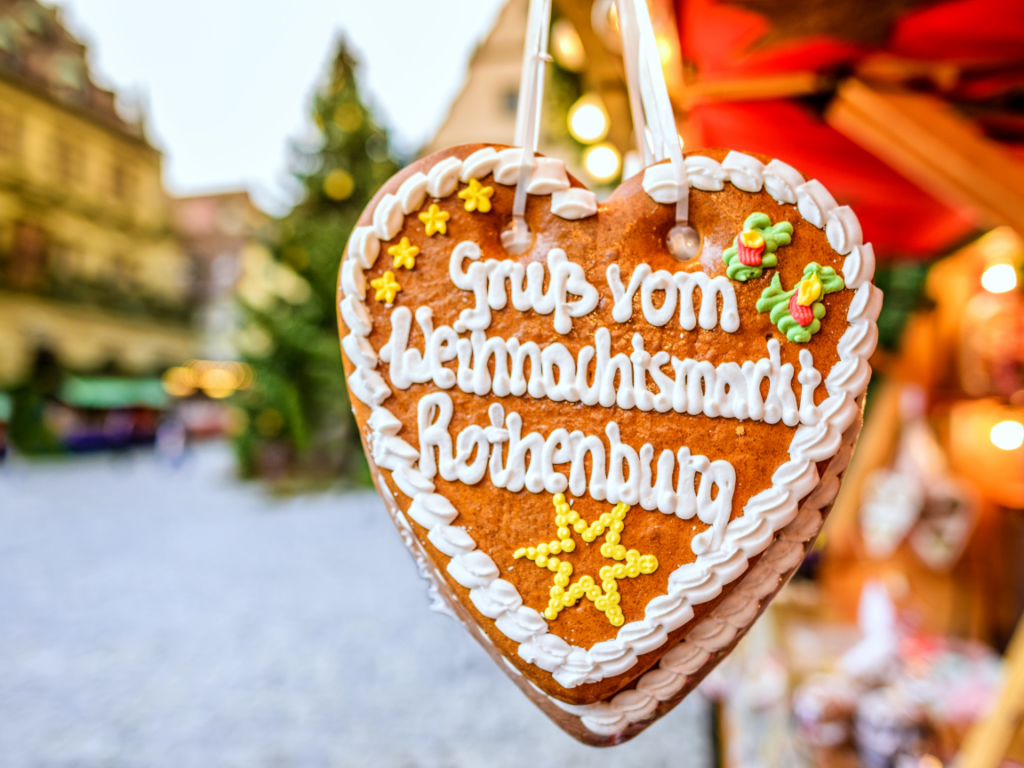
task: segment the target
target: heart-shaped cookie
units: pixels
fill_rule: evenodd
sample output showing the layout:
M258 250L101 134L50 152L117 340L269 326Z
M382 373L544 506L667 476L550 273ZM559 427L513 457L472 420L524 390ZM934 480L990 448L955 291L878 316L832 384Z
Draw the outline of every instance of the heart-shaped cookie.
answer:
M860 427L860 400L869 380L881 294L871 283L875 259L850 208L839 207L822 185L781 162L736 152L710 151L687 156L691 221L703 239L699 257L683 263L670 256L665 239L675 223L675 183L670 164L655 165L626 182L602 205L554 159L537 157L529 178L526 218L535 240L522 256L507 255L500 234L510 222L522 150L483 144L455 147L418 160L388 182L368 207L349 240L339 279L339 323L349 390L375 482L404 540L441 597L520 688L565 730L588 744L614 744L630 738L678 703L731 648L802 560L834 499Z

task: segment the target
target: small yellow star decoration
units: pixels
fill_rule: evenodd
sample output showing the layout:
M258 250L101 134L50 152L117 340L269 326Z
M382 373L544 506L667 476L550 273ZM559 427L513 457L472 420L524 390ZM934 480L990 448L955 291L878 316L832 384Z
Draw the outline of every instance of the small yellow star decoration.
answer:
M376 301L385 301L387 305L393 304L396 294L403 289L396 280L392 271L387 271L380 277L370 281L370 285L376 290L375 297Z
M427 211L418 213L418 217L425 226L427 236L432 236L437 233L444 235L447 231L447 223L450 218L450 214L446 211L441 211L439 207L436 203L432 203Z
M402 267L412 270L415 266L415 258L420 252L419 248L411 245L408 237L402 237L400 243L389 247L387 253L393 257L393 265L395 269Z
M627 577L633 578L654 573L660 564L653 554L643 555L635 549L627 550L619 543L630 506L620 502L610 513L605 512L589 526L567 503L564 494L558 493L553 496L558 539L532 547L520 548L514 552L514 559L525 557L539 567L545 568L554 573L554 584L549 591L550 599L542 615L553 621L564 608L570 607L584 597L592 601L605 614L612 625L618 627L624 623L624 616L619 604L621 598L616 581ZM600 550L603 557L620 562L602 567L599 571L600 585L588 574L570 586L570 579L574 570L572 564L555 556L561 553L571 553L576 547L569 526L588 544L609 529Z
M488 213L491 209L491 198L494 193L493 187L483 187L478 180L470 178L469 185L458 193L458 197L465 201L465 210L469 212L477 211L481 213Z

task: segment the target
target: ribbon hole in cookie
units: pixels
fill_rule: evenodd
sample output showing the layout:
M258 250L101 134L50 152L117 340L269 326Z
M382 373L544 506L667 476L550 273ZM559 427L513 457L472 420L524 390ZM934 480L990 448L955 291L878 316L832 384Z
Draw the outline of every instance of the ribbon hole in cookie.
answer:
M686 223L674 227L669 231L666 242L669 251L678 261L688 261L698 256L701 250L702 239L696 229Z
M500 237L502 245L507 253L511 255L521 255L530 249L533 245L535 236L524 219L513 217L502 231Z

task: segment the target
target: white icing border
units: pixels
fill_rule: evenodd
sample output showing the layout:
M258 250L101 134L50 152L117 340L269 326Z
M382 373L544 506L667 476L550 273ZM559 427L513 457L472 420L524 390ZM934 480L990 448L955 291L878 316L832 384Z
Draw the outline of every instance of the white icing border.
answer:
M377 354L365 340L373 324L358 287L366 284L361 272L376 261L382 239L392 239L401 228L404 212L424 194L451 195L463 175L492 172L497 183L515 183L522 154L518 149L495 150L489 146L460 161L452 156L440 161L426 174L413 174L394 195L383 196L373 213L374 226L354 229L342 268L341 317L350 332L341 342L356 370L348 379L351 394L371 408L369 444L376 466L392 471L392 480L412 501L407 515L428 530L431 542L450 559L447 573L470 592L470 600L505 635L519 644L519 656L550 673L566 689L618 675L635 665L638 656L664 645L668 634L693 618L693 606L717 598L723 587L748 570L748 559L767 550L777 532L796 524L799 501L813 491L823 508L838 492L838 482L826 483L819 478L815 463L838 456L845 433L860 415L856 400L866 389L871 373L867 360L878 342L875 321L881 306L881 292L871 284L875 260L870 244L863 244L860 225L850 208L839 206L819 181L804 182L799 173L779 160L764 164L749 155L731 151L722 163L700 155L685 159L690 187L712 191L722 189L725 180L750 193L764 188L782 204L796 204L803 219L824 230L831 246L845 258L842 272L847 287L855 291L847 316L849 325L836 347L840 358L824 382L828 396L821 404L821 422L798 427L789 449L790 459L772 475L772 486L749 499L740 518L728 524L719 549L675 570L669 578L668 592L647 604L644 619L621 626L616 638L586 649L573 647L551 632L538 611L525 606L515 586L499 578L498 568L463 529L451 526L459 512L415 466L419 451L397 436L402 424L382 404L392 392L376 369ZM679 681L668 676L695 663L677 647L664 656L658 667L641 677L645 687L619 693L609 701L577 708L585 726L597 734L612 734L652 713L661 699ZM552 211L566 218L581 218L597 213L596 196L582 188L558 189L565 167L556 161L536 165L529 188L552 190ZM739 603L754 593L750 579L686 637L679 647L724 648L735 637L738 627L721 617L747 614ZM677 190L667 162L646 169L642 187L657 203L673 203ZM757 566L794 568L803 557L803 549L783 534Z

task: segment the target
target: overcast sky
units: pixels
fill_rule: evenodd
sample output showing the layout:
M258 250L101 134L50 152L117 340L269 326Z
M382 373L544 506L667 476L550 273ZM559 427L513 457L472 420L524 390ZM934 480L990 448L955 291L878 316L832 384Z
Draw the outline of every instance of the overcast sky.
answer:
M310 131L307 114L312 90L323 75L336 38L343 33L361 56L363 90L406 148L417 147L432 135L464 80L466 63L474 48L491 27L504 0L176 0L60 0L69 28L91 47L91 63L102 85L145 96L151 138L166 152L165 175L168 187L175 195L247 187L264 206L280 208L287 200L287 142Z

